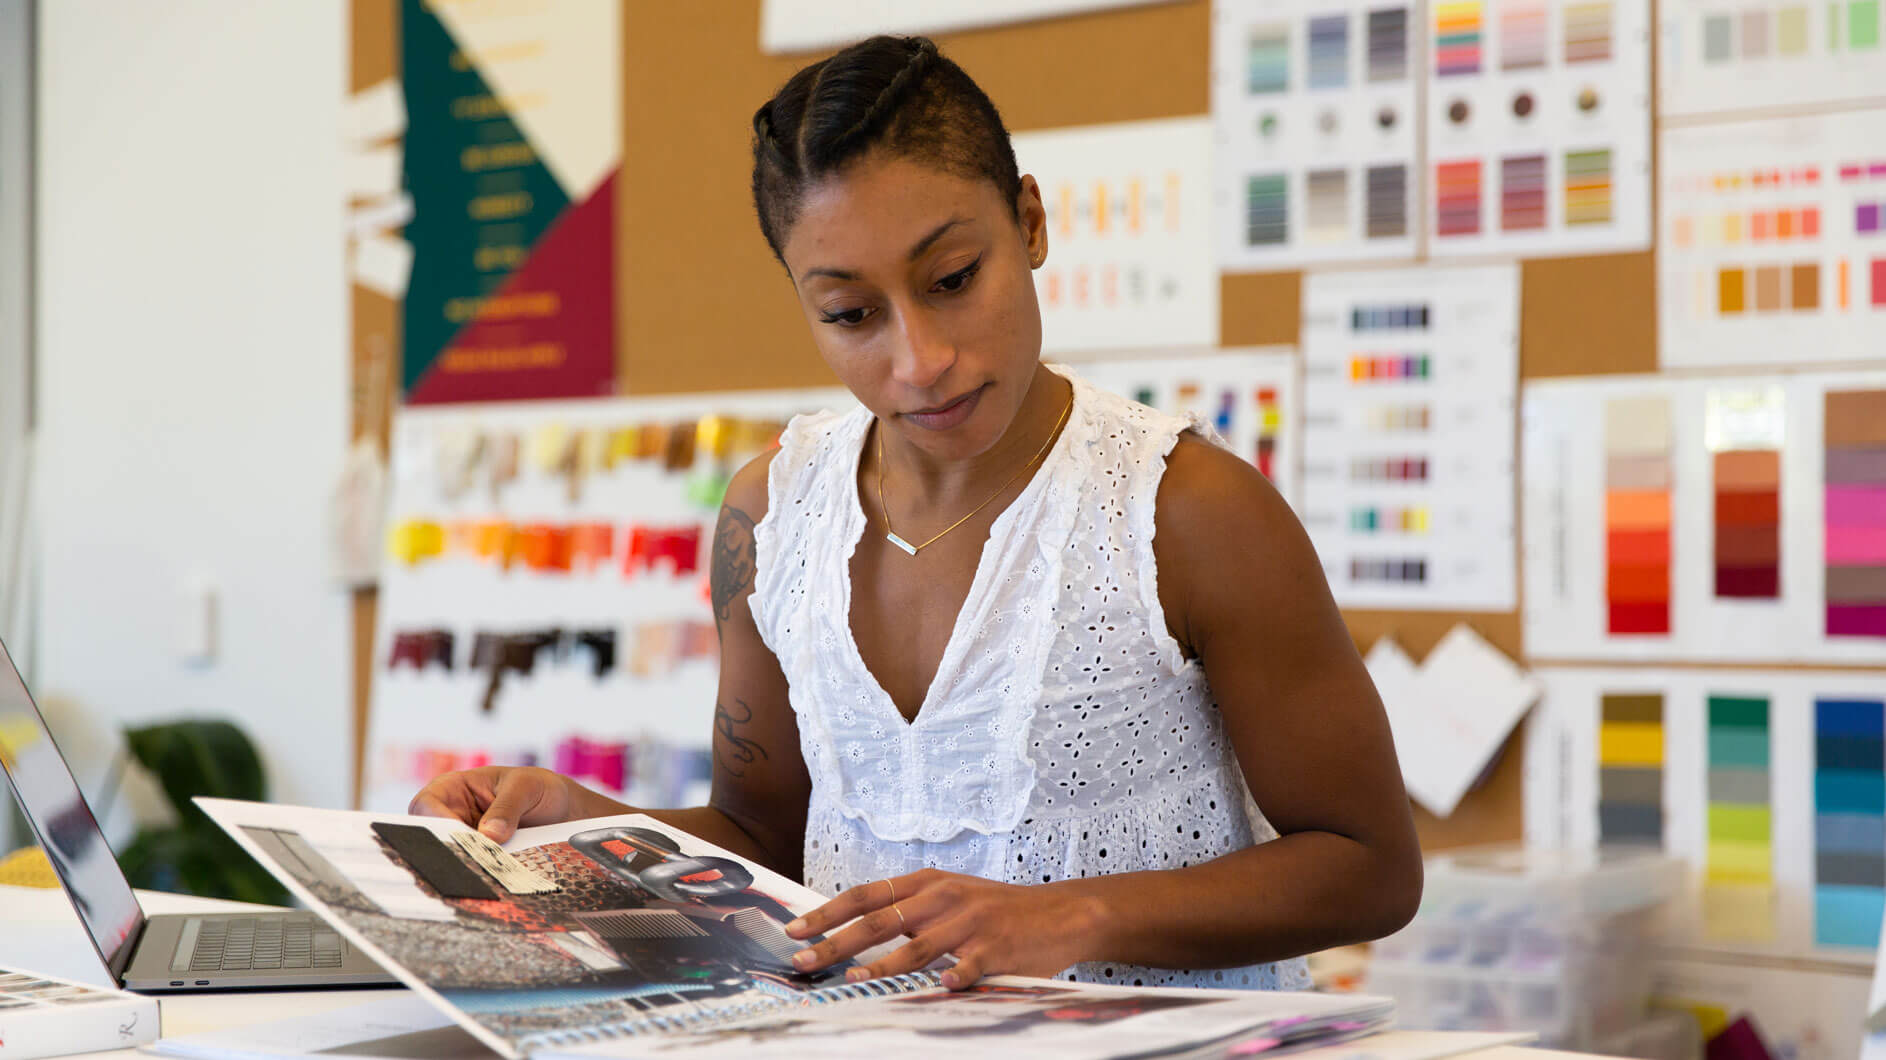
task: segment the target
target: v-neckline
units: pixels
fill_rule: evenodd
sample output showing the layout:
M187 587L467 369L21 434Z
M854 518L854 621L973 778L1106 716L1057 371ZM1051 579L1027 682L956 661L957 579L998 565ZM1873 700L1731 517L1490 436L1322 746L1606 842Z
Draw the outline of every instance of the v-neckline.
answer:
M953 621L944 649L913 718L905 718L893 698L863 658L851 621L853 594L852 562L869 524L857 489L864 451L874 417L867 414L855 440L855 451L849 465L847 489L851 502L848 514L851 520L850 539L839 562L840 598L836 616L842 630L842 642L877 707L906 732L914 729L935 713L933 709L945 677L961 667L965 644L964 617L978 608L979 601L988 594L995 573L989 554L1039 492L1045 489L1064 453L1080 412L1079 379L1064 375L1070 386L1070 410L1065 423L1023 490L1003 508L991 525L979 553L974 577Z

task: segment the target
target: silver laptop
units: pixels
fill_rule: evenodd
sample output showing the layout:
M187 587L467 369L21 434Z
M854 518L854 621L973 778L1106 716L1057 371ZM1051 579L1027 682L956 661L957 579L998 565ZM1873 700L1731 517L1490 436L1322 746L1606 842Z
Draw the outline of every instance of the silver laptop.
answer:
M30 825L109 973L124 988L154 992L399 985L315 915L306 911L204 915L145 915L9 654L0 647L0 763Z

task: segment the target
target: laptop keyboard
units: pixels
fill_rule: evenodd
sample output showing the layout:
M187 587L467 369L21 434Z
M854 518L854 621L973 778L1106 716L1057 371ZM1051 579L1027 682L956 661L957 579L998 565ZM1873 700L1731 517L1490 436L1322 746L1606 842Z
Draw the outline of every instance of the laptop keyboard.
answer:
M187 966L191 972L340 968L344 951L342 938L326 925L311 917L247 917L231 919L203 919Z

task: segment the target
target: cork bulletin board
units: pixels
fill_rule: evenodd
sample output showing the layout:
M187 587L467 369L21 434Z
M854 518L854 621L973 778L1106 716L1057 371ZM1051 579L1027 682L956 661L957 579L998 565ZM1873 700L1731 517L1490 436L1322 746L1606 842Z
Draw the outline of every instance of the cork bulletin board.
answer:
M760 0L714 0L701 4L624 0L622 23L622 164L617 186L616 336L618 393L641 396L743 388L798 388L830 385L784 276L757 230L748 193L750 120L753 110L811 55L765 55L759 51ZM989 91L1013 131L1206 114L1210 108L1210 0L1188 0L938 36L939 44ZM1523 261L1520 378L1656 371L1655 269L1652 252ZM1299 337L1301 272L1223 275L1220 346L1296 345ZM1445 821L1416 811L1424 845L1433 848L1521 836L1520 754L1509 745L1481 786ZM1503 652L1524 659L1519 613L1348 611L1346 615L1359 650L1390 632L1418 660L1457 622L1467 621ZM364 422L370 391L395 385L383 351L398 342L399 306L358 285L354 291L355 432L385 434L385 423ZM397 73L398 4L393 0L353 0L351 86L357 91ZM365 589L356 601L356 749L364 726L372 661L373 592Z

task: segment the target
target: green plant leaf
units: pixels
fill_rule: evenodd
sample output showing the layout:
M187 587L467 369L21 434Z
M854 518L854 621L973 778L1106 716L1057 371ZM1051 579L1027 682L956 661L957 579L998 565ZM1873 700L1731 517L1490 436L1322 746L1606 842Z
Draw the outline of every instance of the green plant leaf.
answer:
M259 801L266 799L265 773L253 744L239 728L225 721L187 720L126 730L126 744L139 763L153 774L178 813L177 826L142 830L119 856L121 866L134 886L267 904L282 904L288 899L284 889L190 800L196 795Z
M259 755L245 734L232 723L212 720L186 720L126 730L127 745L139 762L156 777L183 821L211 825L190 800L196 795L255 801L266 800L266 782Z

